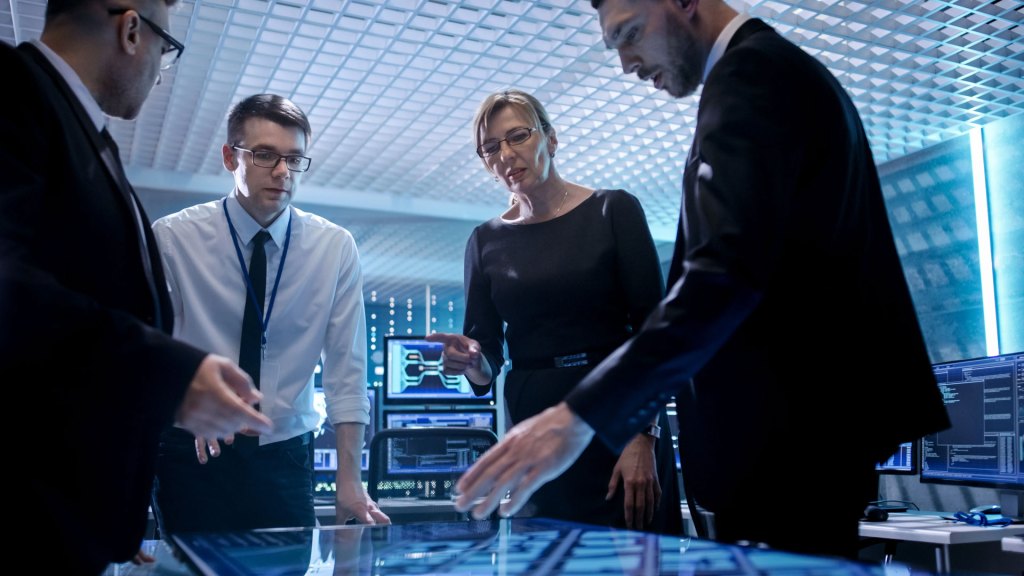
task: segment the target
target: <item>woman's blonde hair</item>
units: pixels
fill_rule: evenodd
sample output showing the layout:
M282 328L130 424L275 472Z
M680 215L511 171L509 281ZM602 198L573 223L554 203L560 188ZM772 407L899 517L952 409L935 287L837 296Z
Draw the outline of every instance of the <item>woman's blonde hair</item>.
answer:
M481 103L476 112L473 123L474 139L477 149L481 144L481 134L486 131L488 123L497 113L506 108L510 107L522 113L539 129L546 135L551 134L552 128L548 114L541 103L532 95L517 89L507 89L500 92L492 93Z

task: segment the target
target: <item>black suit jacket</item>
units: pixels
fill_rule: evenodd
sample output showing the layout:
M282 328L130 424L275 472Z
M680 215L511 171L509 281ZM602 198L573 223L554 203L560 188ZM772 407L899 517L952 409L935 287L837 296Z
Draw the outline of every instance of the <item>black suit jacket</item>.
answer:
M873 158L859 116L847 94L825 67L755 18L742 25L706 81L700 100L695 137L684 173L680 226L669 278L669 293L639 333L593 371L567 400L570 405L610 446L621 447L642 426L652 411L672 395L677 395L685 482L702 505L713 510L760 494L765 478L791 465L786 458L801 458L800 468L813 470L847 461L861 467L891 455L898 443L949 426L893 240ZM885 405L902 406L900 418L885 418Z
M0 64L9 87L7 104L0 111L0 256L0 367L7 385L8 407L36 424L10 437L14 452L11 464L20 468L9 494L25 500L21 508L32 512L13 522L19 535L57 545L52 565L78 573L96 573L109 562L129 560L138 549L145 529L159 431L171 423L173 414L205 353L169 337L173 318L159 255L145 213L141 214L154 276L152 286L143 267L139 227L131 210L132 192L117 161L102 156L104 141L62 77L36 48L26 43L15 49L0 42Z

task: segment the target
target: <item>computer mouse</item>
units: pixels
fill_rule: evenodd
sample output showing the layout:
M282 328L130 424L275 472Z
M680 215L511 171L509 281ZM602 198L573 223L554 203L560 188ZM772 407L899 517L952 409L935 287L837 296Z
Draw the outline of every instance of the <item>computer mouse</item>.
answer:
M1001 509L1000 505L996 504L990 504L988 505L983 505L975 507L970 509L970 513L978 513L986 515L1001 515Z
M873 505L869 505L865 510L862 519L863 521L874 522L880 522L888 520L888 512L880 507Z

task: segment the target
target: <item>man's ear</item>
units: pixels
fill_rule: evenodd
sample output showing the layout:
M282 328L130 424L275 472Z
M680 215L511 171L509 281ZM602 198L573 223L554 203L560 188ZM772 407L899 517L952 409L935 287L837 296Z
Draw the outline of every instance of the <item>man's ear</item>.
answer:
M235 154L235 150L228 144L224 144L222 147L222 153L223 165L227 170L232 172L238 168L237 156Z
M686 13L688 16L692 16L697 10L699 4L699 0L671 0L674 5L679 9Z
M127 54L134 55L138 52L141 40L141 31L142 21L138 14L133 9L127 12L117 16L117 29L119 45Z

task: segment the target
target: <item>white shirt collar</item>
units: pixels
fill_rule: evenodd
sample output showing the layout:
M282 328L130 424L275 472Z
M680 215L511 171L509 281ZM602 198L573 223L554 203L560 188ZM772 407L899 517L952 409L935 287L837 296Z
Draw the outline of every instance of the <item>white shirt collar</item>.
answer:
M238 240L247 246L259 231L263 229L241 205L237 197L237 191L233 191L228 197L227 206L233 224L238 234ZM291 205L266 229L270 234L275 246L283 246L287 232L288 223L291 217Z
M74 69L53 50L39 39L32 39L28 41L42 53L67 83L82 105L96 127L97 131L101 131L106 126L108 118Z
M704 70L702 82L706 82L708 75L714 66L722 56L739 27L751 18L748 13L744 11L737 14L723 29L716 40L709 54Z

